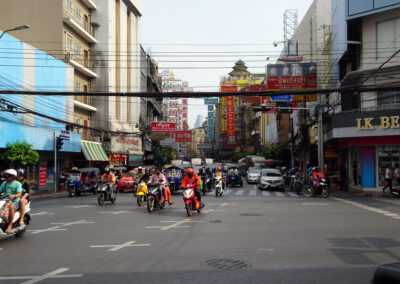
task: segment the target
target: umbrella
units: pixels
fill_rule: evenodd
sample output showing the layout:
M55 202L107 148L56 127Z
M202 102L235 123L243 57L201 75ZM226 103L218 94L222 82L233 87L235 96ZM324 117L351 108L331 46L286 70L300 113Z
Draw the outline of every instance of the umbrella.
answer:
M267 158L266 163L273 163L274 161L274 159L268 159Z

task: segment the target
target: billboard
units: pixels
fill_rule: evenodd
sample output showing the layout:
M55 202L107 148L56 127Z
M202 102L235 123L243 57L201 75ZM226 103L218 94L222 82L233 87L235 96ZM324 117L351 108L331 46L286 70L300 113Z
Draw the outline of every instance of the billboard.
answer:
M237 86L221 86L220 88L220 92L237 92L239 91L239 87Z
M152 122L151 124L151 128L152 132L171 132L175 131L175 123L163 122Z
M184 142L191 142L192 140L192 132L190 131L176 131L175 136L175 141L179 143Z
M284 64L267 64L267 82L268 90L285 90L308 89L317 89L317 63L286 63Z

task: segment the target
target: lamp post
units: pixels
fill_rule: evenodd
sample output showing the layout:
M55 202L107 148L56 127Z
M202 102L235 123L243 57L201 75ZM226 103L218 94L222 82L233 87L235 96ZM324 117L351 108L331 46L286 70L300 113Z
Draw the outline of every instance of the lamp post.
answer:
M2 38L4 34L9 32L11 31L24 30L30 28L30 26L28 25L21 25L23 26L18 26L11 29L10 29L3 31L1 35L0 34L0 39Z

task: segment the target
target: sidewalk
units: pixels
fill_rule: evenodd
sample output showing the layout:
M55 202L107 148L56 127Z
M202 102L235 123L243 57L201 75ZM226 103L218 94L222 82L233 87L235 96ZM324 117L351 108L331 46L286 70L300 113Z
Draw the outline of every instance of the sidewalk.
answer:
M362 188L357 186L353 186L349 185L349 187L347 191L343 191L337 190L338 191L332 190L331 189L331 193L336 196L340 196L345 197L347 196L352 197L362 197L381 198L392 198L391 194L389 192L387 189L384 195L383 192L381 188Z
M68 197L68 191L57 191L56 193L53 191L45 191L43 192L35 192L30 194L30 199L34 200L43 199L50 199L59 198Z

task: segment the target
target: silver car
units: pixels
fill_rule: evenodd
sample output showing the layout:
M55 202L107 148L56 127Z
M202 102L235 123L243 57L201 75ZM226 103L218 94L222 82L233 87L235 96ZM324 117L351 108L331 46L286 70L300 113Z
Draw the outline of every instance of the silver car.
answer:
M263 170L262 170L260 179L258 183L258 188L261 190L279 190L284 191L285 187L284 186L284 179L280 170L276 169L265 169Z
M258 168L250 168L247 174L246 179L248 184L253 183L258 183L259 181L262 169Z

